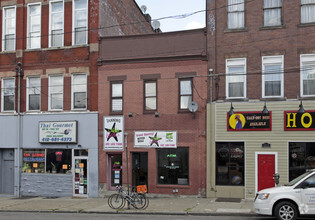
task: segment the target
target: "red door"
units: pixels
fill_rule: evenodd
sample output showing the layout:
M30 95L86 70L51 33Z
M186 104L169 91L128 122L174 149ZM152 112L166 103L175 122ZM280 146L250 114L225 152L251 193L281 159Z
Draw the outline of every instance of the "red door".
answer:
M259 154L258 157L258 191L275 186L275 182L273 178L273 176L275 173L275 155L267 154Z

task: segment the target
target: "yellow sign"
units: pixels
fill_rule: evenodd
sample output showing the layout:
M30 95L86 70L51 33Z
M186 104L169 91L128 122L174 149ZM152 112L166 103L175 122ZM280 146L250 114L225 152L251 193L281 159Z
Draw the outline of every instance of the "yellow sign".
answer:
M38 163L33 163L33 168L38 168Z
M84 168L84 163L79 163L79 168Z

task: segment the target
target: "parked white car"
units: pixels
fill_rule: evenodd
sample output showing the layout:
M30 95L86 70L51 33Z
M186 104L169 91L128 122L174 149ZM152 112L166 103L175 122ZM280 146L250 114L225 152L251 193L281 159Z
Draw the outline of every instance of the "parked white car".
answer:
M284 186L265 189L258 192L255 199L254 206L255 212L262 215L271 215L275 216L279 220L295 220L298 216L303 215L315 215L315 169L305 173L293 180L288 184Z

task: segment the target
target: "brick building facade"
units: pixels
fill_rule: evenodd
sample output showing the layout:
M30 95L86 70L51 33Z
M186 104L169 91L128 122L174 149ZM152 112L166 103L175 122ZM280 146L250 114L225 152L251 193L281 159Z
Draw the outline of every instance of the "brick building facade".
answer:
M206 140L205 131L206 119L207 85L206 36L203 28L198 30L168 33L133 36L102 38L100 42L99 83L99 150L100 154L99 173L99 179L105 190L115 190L115 186L121 184L135 186L144 184L148 186L148 192L155 194L194 195L205 196ZM124 140L125 147L112 148L107 144L110 138L107 126L111 128L117 128L118 122L112 126L105 123L114 118L124 118L124 134L119 133L117 137ZM165 145L165 133L170 137L177 138L176 145ZM195 113L189 112L188 105L191 101L195 101L199 107ZM157 138L155 143L153 138Z
M117 1L95 0L3 0L0 3L1 40L0 47L1 108L0 114L2 137L3 141L0 146L0 174L2 181L4 176L9 177L4 181L0 182L0 194L38 196L36 195L51 196L80 195L94 197L98 195L98 142L97 138L98 82L97 62L99 50L98 40L99 36L153 33L151 25L133 0L124 1L117 5ZM61 131L68 126L73 127ZM39 188L38 183L43 185ZM51 174L56 172L55 176Z
M315 52L314 27L314 3L302 1L219 1L207 0L207 27L208 35L209 69L213 69L210 90L210 102L208 106L208 117L207 121L208 131L207 158L210 162L207 168L207 195L213 197L225 197L254 198L255 192L261 189L275 185L273 178L274 173L280 173L280 184L286 183L307 169L314 168L312 161L314 154L315 140L312 134L314 127L311 123L315 104L314 77ZM298 112L300 105L304 106L305 112ZM234 123L241 121L239 129ZM268 111L262 112L264 105ZM296 121L303 121L296 126Z

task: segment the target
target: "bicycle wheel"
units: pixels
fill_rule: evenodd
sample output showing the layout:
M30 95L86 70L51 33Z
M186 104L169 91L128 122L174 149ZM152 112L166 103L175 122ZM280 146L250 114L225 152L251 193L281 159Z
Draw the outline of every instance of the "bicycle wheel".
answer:
M145 209L148 205L149 202L147 198L144 194L135 194L133 200L134 198L134 207L137 209Z
M125 199L119 194L114 194L112 195L108 198L108 202L109 206L113 209L119 209L124 207L125 203Z

